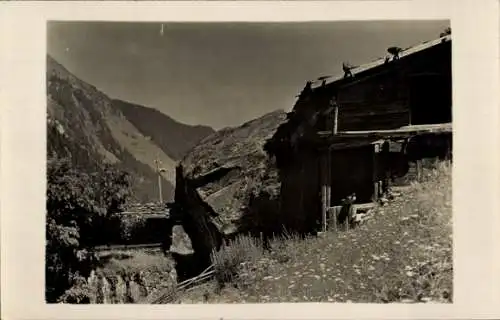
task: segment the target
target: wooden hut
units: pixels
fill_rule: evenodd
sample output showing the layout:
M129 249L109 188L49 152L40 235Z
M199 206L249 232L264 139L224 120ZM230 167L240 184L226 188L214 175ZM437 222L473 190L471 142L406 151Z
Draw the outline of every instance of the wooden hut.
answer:
M339 205L346 196L355 193L357 204L371 203L383 193L394 175L404 175L408 168L408 161L419 161L422 157L448 156L451 149L451 35L445 36L401 51L397 60L380 59L350 70L350 75L321 80L321 84L309 82L301 93L293 109L288 115L288 121L280 127L265 147L269 154L275 156L280 175L282 216L293 217L288 219L289 227L297 231L317 230L321 223L325 229L326 212L330 208Z

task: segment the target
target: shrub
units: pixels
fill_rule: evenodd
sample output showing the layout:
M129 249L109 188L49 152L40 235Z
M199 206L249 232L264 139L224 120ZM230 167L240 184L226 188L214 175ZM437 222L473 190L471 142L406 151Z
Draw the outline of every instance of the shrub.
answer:
M47 162L46 239L46 302L55 302L75 281L79 277L86 277L97 261L92 251L92 247L101 241L106 240L110 235L103 229L108 221L121 209L130 193L130 184L126 173L118 171L107 165L90 175L73 168L69 159L62 159L55 157L50 157Z
M64 292L64 294L59 297L58 301L63 303L84 304L88 304L96 300L95 292L90 286L84 278L78 277L74 282L72 287Z
M131 241L136 233L142 228L146 225L146 220L142 214L128 214L126 215L121 215L120 220L120 239L126 242Z
M235 282L242 267L242 263L251 263L256 261L263 255L262 246L254 238L247 236L238 236L227 244L224 244L219 251L214 251L211 256L212 262L214 266L215 274L215 278L219 286L223 286L226 284Z

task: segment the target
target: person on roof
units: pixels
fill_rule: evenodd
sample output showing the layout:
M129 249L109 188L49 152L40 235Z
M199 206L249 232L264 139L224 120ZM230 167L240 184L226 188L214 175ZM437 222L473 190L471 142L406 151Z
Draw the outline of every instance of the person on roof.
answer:
M305 86L298 96L300 100L301 99L304 98L308 96L312 93L312 81L307 81Z
M351 71L352 67L349 63L343 62L342 69L343 67L344 74L344 78L350 77L354 77L353 76Z
M402 48L393 46L394 47L389 47L387 50L387 52L391 54L393 58L393 60L397 60L399 59L399 55L402 50Z

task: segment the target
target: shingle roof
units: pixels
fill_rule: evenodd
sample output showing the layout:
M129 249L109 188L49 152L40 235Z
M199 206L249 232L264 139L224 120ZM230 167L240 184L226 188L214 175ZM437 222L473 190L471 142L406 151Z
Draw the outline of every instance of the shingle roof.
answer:
M451 40L451 35L447 35L433 40L424 42L409 48L402 50L399 54L400 59L405 57L430 48L435 46L443 42ZM385 58L380 58L378 59L361 65L351 69L352 74L355 75L368 70L372 69L385 63ZM343 79L345 74L341 74L325 78L326 84L330 84ZM317 80L313 81L312 88L316 88L322 85L322 80Z

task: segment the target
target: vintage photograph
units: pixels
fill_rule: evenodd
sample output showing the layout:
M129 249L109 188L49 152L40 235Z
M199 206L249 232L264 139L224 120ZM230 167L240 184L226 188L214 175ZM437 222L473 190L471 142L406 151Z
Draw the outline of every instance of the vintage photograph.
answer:
M452 36L450 21L424 20L284 22L167 22L47 21L46 86L47 126L47 164L45 270L45 299L47 303L92 304L165 304L304 302L345 303L453 303L452 144Z

